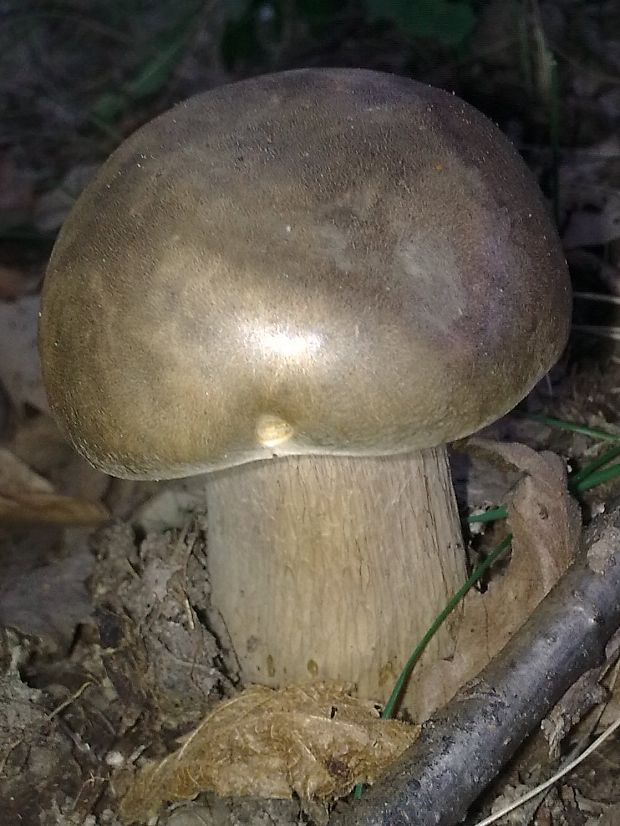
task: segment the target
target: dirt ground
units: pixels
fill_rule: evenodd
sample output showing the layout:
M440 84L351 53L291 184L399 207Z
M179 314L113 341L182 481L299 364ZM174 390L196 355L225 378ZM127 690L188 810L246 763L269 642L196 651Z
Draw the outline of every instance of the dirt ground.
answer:
M523 414L541 414L619 435L620 373L620 165L620 6L613 0L519 0L367 1L295 0L160 0L156 2L9 0L0 4L0 787L1 821L9 826L120 826L119 802L145 758L164 758L221 700L235 697L241 688L234 656L200 607L207 604L204 483L200 478L164 483L136 483L110 478L92 469L66 444L49 414L39 371L36 338L40 286L54 239L73 202L103 160L132 130L183 98L233 79L301 66L358 66L408 75L455 92L490 116L512 139L539 180L558 223L576 292L572 336L562 360L515 411L487 430L486 436L556 453L575 471L599 455L606 445L587 434L554 427ZM585 763L547 793L500 822L514 826L613 826L620 823L620 739L616 733ZM294 799L225 798L206 791L194 799L174 802L136 822L171 826L326 823L328 805ZM470 822L548 776L559 759L539 732L479 802ZM474 457L452 454L454 480L462 515L501 504L514 479ZM559 751L565 755L620 714L617 662L609 661L598 703L566 736ZM620 492L620 481L611 479L579 495L584 525ZM493 589L493 572L483 587ZM472 555L481 539L472 537Z

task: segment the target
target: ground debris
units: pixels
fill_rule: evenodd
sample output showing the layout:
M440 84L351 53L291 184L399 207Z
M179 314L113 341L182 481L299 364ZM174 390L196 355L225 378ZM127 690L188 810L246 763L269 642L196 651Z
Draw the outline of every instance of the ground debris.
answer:
M250 687L233 699L220 704L187 738L178 750L161 761L148 763L138 774L122 803L121 812L128 822L140 821L154 815L162 802L191 799L204 790L212 790L223 796L289 798L294 794L303 800L329 801L347 794L357 782L371 783L417 736L419 728L392 720L380 720L377 708L372 703L354 698L343 685L321 682L275 690L259 686Z

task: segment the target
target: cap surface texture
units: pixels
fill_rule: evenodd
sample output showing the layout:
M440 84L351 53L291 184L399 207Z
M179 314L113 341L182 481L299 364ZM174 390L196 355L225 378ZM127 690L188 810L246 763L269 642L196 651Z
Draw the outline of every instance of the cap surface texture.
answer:
M56 243L44 285L40 337L43 371L51 408L77 449L98 467L114 475L141 478L176 477L283 454L384 455L429 447L467 435L511 409L558 358L569 332L570 290L564 257L539 190L518 154L490 121L455 96L408 79L364 70L312 69L268 75L217 88L188 100L142 127L116 150L77 202Z

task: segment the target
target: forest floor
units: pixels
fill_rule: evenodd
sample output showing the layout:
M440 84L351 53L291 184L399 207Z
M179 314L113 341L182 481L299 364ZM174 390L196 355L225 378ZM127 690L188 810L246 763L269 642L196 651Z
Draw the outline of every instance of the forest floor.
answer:
M169 483L138 483L109 478L88 466L64 440L50 416L40 374L36 341L40 288L55 236L77 196L112 150L136 128L181 99L223 83L262 73L307 66L356 66L402 74L453 91L491 117L513 141L540 182L562 237L576 295L571 339L562 360L517 409L484 433L488 437L557 453L573 471L594 460L607 446L586 429L598 429L620 439L620 145L620 7L615 0L436 0L364 0L161 0L157 3L99 0L9 0L0 3L0 572L0 797L6 826L118 826L118 801L142 757L161 758L221 700L239 691L234 664L206 624L186 620L204 569L204 492L200 479ZM612 826L620 822L620 740L617 735L546 795L500 821L507 826ZM207 792L138 821L172 826L324 823L326 807L298 800L229 799ZM508 800L550 774L559 757L538 733L479 802L473 817L486 815L495 799ZM453 454L453 474L462 514L499 505L515 478ZM603 700L564 738L562 755L620 715L618 663L609 662ZM620 494L620 479L612 475L580 496L583 524ZM540 414L585 428L569 429L527 415Z

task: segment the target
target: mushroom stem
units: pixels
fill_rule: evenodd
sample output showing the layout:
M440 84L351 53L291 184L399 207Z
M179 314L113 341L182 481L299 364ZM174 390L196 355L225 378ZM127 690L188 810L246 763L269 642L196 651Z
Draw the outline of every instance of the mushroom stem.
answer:
M360 696L384 702L414 645L466 576L462 537L445 447L400 456L373 458L306 456L256 463L214 474L207 482L208 530L208 564L211 587L212 623L224 627L233 644L244 680L273 686L324 678L356 683ZM454 690L433 674L433 663L453 655L455 618L432 641L407 688L402 704L419 720L448 700Z

